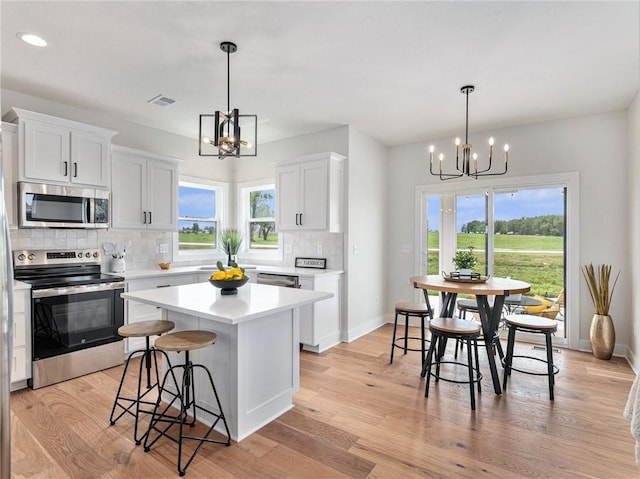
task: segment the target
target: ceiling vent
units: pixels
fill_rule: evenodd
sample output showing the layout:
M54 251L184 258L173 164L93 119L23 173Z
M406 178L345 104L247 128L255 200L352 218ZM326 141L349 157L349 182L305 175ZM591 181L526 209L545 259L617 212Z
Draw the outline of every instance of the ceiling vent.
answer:
M168 106L176 102L175 100L166 96L162 94L161 94L147 101L147 103L151 103L159 106L164 107Z

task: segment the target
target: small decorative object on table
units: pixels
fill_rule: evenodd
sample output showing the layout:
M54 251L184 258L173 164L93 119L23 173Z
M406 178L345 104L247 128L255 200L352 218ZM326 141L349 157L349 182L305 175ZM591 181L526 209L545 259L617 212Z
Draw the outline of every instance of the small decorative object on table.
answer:
M158 263L158 264L161 270L166 270L170 269L171 265L171 263L169 262L162 262Z
M465 277L471 279L472 277L472 271L473 267L477 264L477 257L473 253L474 247L470 245L468 248L468 251L461 250L456 252L456 253L452 259L452 261L457 269L457 272L452 272L450 276L454 278L454 273L457 274L459 279Z
M212 273L208 281L214 286L221 289L221 295L230 295L237 294L238 290L236 289L247 283L249 279L249 277L245 275L243 268L239 268L235 262L230 262L231 269L226 269L222 262L218 260L217 265L219 271Z
M482 283L486 282L489 278L489 276L484 276L479 273L471 273L468 275L464 275L459 272L452 272L450 273L442 272L442 276L446 281L466 283Z

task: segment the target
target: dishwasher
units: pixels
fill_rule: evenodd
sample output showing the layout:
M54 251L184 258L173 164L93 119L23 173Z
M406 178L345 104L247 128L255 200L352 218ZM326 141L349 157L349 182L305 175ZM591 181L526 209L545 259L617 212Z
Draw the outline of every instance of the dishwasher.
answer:
M300 276L269 273L258 273L256 282L259 284L271 285L290 288L301 288L299 277Z

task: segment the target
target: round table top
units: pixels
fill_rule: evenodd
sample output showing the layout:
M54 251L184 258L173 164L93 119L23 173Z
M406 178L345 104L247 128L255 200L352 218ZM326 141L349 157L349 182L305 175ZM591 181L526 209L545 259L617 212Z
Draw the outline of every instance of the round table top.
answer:
M410 280L414 287L429 290L456 293L461 293L481 295L499 295L503 296L512 294L525 293L530 290L530 284L523 281L503 278L491 277L485 282L481 283L459 282L447 281L440 275L413 276Z

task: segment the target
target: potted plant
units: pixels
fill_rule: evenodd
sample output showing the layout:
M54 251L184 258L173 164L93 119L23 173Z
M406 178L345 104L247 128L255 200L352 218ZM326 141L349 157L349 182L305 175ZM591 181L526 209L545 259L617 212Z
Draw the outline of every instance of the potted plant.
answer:
M228 260L229 266L231 262L237 262L237 255L243 240L242 234L238 230L234 228L227 228L222 231L221 238L221 243L223 251L227 254Z
M599 265L595 267L591 264L584 266L582 270L584 276L596 311L593 317L590 329L590 339L594 356L599 359L611 359L615 343L615 331L613 321L609 313L612 298L619 276L619 271L611 286L611 265Z
M474 247L470 245L467 250L458 250L454 256L452 260L457 270L461 276L471 276L472 271L473 267L477 264L478 259L473 252Z

